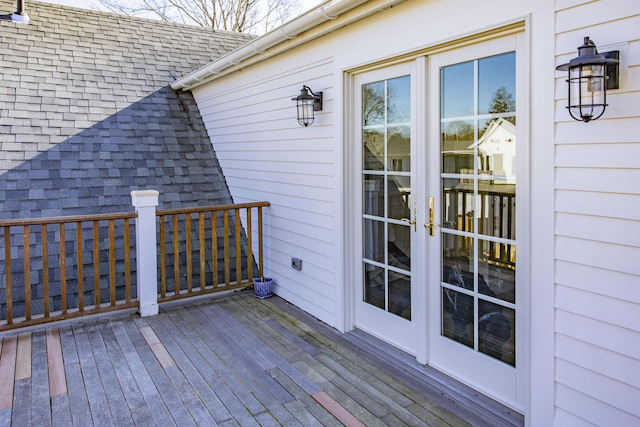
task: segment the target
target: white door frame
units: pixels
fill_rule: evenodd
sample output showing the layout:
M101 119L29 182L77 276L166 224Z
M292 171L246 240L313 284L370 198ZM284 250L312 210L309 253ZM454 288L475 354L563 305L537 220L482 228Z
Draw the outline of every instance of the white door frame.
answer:
M512 26L503 33L493 29L490 36L479 35L480 45L492 39L516 34L518 39L516 52L519 57L516 68L517 81L518 141L517 169L518 183L518 213L517 228L518 250L517 287L518 315L516 320L517 340L517 400L507 401L489 393L493 397L518 411L525 412L529 396L528 390L530 362L529 333L530 327L528 323L530 308L528 304L530 289L528 281L530 274L530 217L529 213L530 183L529 148L530 118L529 67L528 32L524 31L526 22L520 27ZM361 159L355 155L354 132L359 132L359 124L355 121L353 94L355 88L355 76L365 68L361 68L354 72L345 71L343 84L345 120L344 137L344 187L345 191L343 217L346 231L344 245L346 257L344 273L344 320L345 330L354 329L355 291L356 269L361 268L361 260L354 255L356 247L361 244L360 218L354 215L356 199L361 196L361 190L354 181L354 170L361 172L360 165ZM426 168L415 165L419 160L425 164L433 164L432 156L437 156L438 162L440 153L428 152L429 147L435 144L424 144L429 130L439 132L439 118L433 124L434 115L428 115L429 86L428 65L431 49L425 49L424 52L418 52L409 60L413 62L415 80L412 84L417 95L413 97L415 117L429 118L425 120L412 119L412 144L418 144L412 155L412 170L416 180L412 184L412 191L427 196L440 192L438 180L427 181ZM431 352L429 336L432 328L441 326L429 320L426 310L412 310L412 319L416 325L414 331L416 346L415 356L418 362L424 364L430 363ZM431 260L423 268L417 258L412 264L412 278L425 277L428 271L438 275L439 267L439 254L429 256L430 245L428 237L415 239L418 243L412 247L416 257ZM412 294L412 307L427 307L433 296L422 286L414 287ZM426 199L418 203L418 233L426 233L422 225L427 217ZM446 42L452 48L445 50L440 46L433 47L432 51L440 53L471 45L466 38L458 45L454 42ZM389 66L401 62L390 59ZM383 68L379 61L373 68ZM441 213L436 209L436 223Z

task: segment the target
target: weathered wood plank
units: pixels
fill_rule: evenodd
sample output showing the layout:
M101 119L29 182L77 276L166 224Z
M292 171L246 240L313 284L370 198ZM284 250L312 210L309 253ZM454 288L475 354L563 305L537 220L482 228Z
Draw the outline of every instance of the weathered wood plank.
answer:
M65 394L66 395L59 395L51 398L51 419L49 423L36 424L34 421L33 425L45 426L46 425L51 425L54 427L67 427L72 425L72 418L70 408L69 400L69 396Z
M348 427L366 427L362 422L326 393L322 391L314 394L311 397L315 400L337 418L342 423Z
M158 321L163 327L162 332L165 337L169 335L172 339L173 348L171 350L181 355L180 369L194 390L206 404L208 410L217 422L222 422L230 419L233 417L221 400L214 392L210 385L210 381L215 381L217 375L194 347L194 342L183 335L182 329L187 326L180 323L174 323L175 320L179 321L179 317L176 317L176 312L172 311L168 316L159 316Z
M6 408L4 409L0 409L0 425L5 426L9 426L11 425L11 421L12 409L10 408Z
M225 310L219 312L219 316L228 324L239 337L244 337L251 346L256 357L264 358L268 359L272 367L278 367L297 383L298 385L310 394L320 391L317 385L302 375L287 361L264 342L253 334L240 324Z
M170 413L170 417L167 422L173 421L176 425L183 426L196 426L195 421L185 405L179 394L179 390L173 385L172 380L169 376L166 369L162 368L157 359L140 333L140 328L150 326L145 319L134 319L134 322L123 322L122 325L135 349L149 374L151 381L164 402Z
M92 352L87 329L89 325L83 323L72 326L80 365L80 371L78 376L73 378L69 375L69 383L72 384L72 379L79 382L80 384L84 383L84 388L77 391L80 393L86 393L91 417L90 423L97 426L102 425L112 425L108 400L102 385L96 361ZM72 399L71 392L70 399Z
M197 331L193 326L196 320L189 317L186 309L181 309L168 313L169 318L173 321L177 331L181 333L182 337L176 337L186 355L213 392L219 401L219 407L215 400L207 404L217 421L221 423L233 418L242 425L257 425L254 420L252 414L263 412L265 407L250 393L246 391L246 386L240 384L228 375L224 375L223 371L228 371L228 367L222 364L218 355L204 341L200 328L206 329L205 325L201 324ZM230 379L236 383L236 390L245 390L238 397L226 383ZM196 307L190 306L188 310L196 310ZM182 344L186 340L190 345ZM240 396L247 402L241 401Z
M17 345L17 336L8 336L3 339L2 347L0 355L0 409L12 408L13 404L14 383Z
M153 418L151 413L140 391L137 386L134 375L126 362L121 348L113 333L113 329L108 321L103 321L98 324L101 337L105 347L105 353L108 357L113 368L114 375L120 387L121 392L128 408L130 416L136 426L143 425L150 425Z
M158 316L147 320L149 325L156 331L160 340L176 363L175 365L165 368L165 372L171 381L186 408L193 418L197 425L211 425L215 424L215 420L204 404L196 391L191 385L183 370L193 371L189 367L189 362L170 335L164 329L163 325L159 322L159 318L164 316Z
M282 404L290 401L294 398L267 374L264 370L275 366L270 362L265 360L262 355L253 350L252 344L245 339L241 339L235 331L226 327L228 325L218 315L222 310L214 304L203 306L202 311L206 316L216 320L214 321L220 326L216 332L221 333L232 349L234 360L227 360L227 363L241 363L249 373L253 376L254 380L261 383L270 394L274 397ZM262 396L257 397L262 401Z
M11 425L20 426L31 425L31 381L29 377L28 379L16 380L14 386L14 394L13 409Z
M31 376L31 332L23 333L18 336L16 367L15 380L20 380L32 377Z
M59 328L61 344L67 381L68 397L69 408L71 415L72 424L76 426L92 425L91 412L82 373L76 345L76 337L71 326L67 325ZM65 395L60 395L56 399L63 396Z
M31 353L32 365L31 388L32 407L31 420L33 426L47 426L51 424L52 420L52 412L50 394L48 368L46 340L46 331L40 331L32 334Z
M47 352L50 395L52 397L67 393L67 389L63 358L59 332L60 331L56 328L46 330Z
M295 397L297 401L291 402L296 404L297 408L292 408L288 402L285 406L293 415L297 419L305 426L323 426L335 424L337 421L334 416L320 405L307 393L296 384L278 368L274 368L268 373Z
M133 380L136 384L140 393L140 398L144 400L149 409L152 417L147 421L156 425L170 426L175 424L165 402L162 397L162 393L157 389L155 384L130 338L123 324L131 324L130 319L118 319L110 320L111 329L123 354L123 363L126 363L133 375ZM137 419L134 412L134 420Z
M236 363L234 359L234 344L229 342L226 336L215 329L217 327L210 317L205 316L196 306L183 312L185 321L191 324L197 323L202 325L202 329L198 330L198 335L202 337L202 343L208 347L207 353L211 355L208 361L220 376L220 379L242 403L250 414L254 415L265 411L267 405L273 402L280 404L267 390L242 363Z
M88 323L86 327L86 331L97 370L99 378L106 400L112 423L117 426L124 425L132 425L133 421L129 411L123 394L108 355L108 350L103 341L99 325L105 320L96 320L98 321Z
M142 335L163 368L167 368L175 365L174 361L164 346L160 341L153 330L149 327L145 327L140 329Z

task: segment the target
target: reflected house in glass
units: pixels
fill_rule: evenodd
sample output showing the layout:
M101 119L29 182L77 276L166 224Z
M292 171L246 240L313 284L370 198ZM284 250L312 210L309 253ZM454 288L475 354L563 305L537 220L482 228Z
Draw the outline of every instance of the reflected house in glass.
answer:
M470 150L477 146L479 161L479 173L484 173L493 176L492 180L494 184L515 184L516 168L516 128L514 124L503 118L499 118L493 121L476 143L469 147Z

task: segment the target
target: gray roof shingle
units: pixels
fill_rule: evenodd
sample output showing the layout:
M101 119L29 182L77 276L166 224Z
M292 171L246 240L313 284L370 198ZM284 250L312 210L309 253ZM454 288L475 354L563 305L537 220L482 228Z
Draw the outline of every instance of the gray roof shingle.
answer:
M248 35L167 23L32 1L25 5L31 20L30 26L0 20L0 78L3 82L0 93L0 217L6 219L60 215L131 211L130 191L136 189L155 189L161 192L160 208L231 203L231 198L202 119L191 93L172 91L168 85L175 79L198 68L249 40ZM11 13L15 7L15 1L0 0L0 13Z

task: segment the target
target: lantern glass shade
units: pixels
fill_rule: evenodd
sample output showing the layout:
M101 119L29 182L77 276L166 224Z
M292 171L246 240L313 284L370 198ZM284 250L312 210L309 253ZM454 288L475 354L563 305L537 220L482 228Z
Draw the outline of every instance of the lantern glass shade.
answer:
M594 120L602 116L607 105L606 100L605 82L606 77L604 64L588 64L586 65L579 65L569 69L569 103L568 107L570 115L575 119L587 122Z
M619 56L619 51L606 52L602 54L598 53L596 45L589 37L585 37L583 45L578 47L578 57L574 58L568 63L556 67L557 70L568 71L568 103L567 108L572 118L580 121L589 122L602 116L607 106L606 92L607 88L612 89L618 88Z
M306 127L310 125L314 122L314 108L313 110L314 100L311 96L309 98L301 99L297 99L297 115L298 123L302 126Z
M323 93L321 92L314 93L306 84L301 90L299 95L291 100L296 101L297 115L297 121L302 126L307 127L313 123L315 118L313 112L322 110Z

